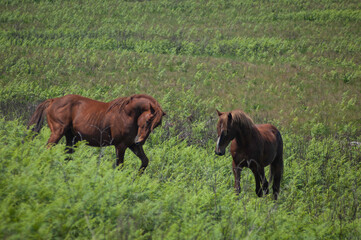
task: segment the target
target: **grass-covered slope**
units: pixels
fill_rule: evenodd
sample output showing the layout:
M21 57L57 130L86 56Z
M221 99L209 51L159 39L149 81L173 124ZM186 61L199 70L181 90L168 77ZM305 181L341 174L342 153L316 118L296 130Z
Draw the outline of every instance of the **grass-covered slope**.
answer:
M195 87L194 95L201 96L202 101L216 101L208 106L208 114L213 113L216 106L225 109L241 108L264 120L278 119L284 125L312 120L331 126L336 122L360 122L360 111L355 106L360 100L361 77L360 60L361 41L360 36L361 11L359 1L318 1L305 3L300 1L105 1L4 1L1 5L1 30L0 35L1 57L1 111L8 115L7 104L17 103L19 107L47 98L70 93L77 93L104 100L108 100L137 92L146 92L160 98L170 91L180 92L178 98L182 98L188 89ZM172 105L172 108L188 110L191 106Z
M0 237L6 239L40 238L129 239L200 239L327 238L356 238L360 235L361 163L361 137L361 4L357 1L231 1L114 1L31 1L0 1L0 195ZM46 99L71 93L106 101L136 93L145 93L155 97L167 113L162 126L156 129L144 147L151 161L143 177L136 176L140 161L130 152L126 154L124 170L113 170L114 148L93 149L81 143L70 162L65 161L63 142L48 151L45 144L50 133L47 127L32 141L27 136L26 123L38 103ZM254 191L254 179L250 170L243 170L240 197L234 194L230 154L217 158L214 154L216 119L215 108L224 111L240 108L251 115L256 123L271 122L279 128L284 138L285 171L279 200L275 202L268 197L258 199Z
M91 148L81 142L70 163L65 160L64 145L59 145L47 151L44 145L50 130L45 131L33 141L20 142L24 137L25 128L14 122L2 122L0 136L4 145L0 146L1 160L1 202L0 215L1 237L7 239L21 239L25 238L44 239L68 238L99 239L189 239L290 238L310 239L355 238L360 235L360 187L361 172L359 168L361 156L360 147L352 146L345 140L329 138L325 139L314 138L306 143L303 138L292 134L284 134L285 148L285 170L280 199L276 202L269 196L259 199L254 192L254 179L250 170L244 170L241 180L242 193L237 197L233 190L233 178L230 166L231 157L216 157L213 153L213 144L201 148L190 145L174 136L160 142L161 136L166 134L165 130L156 131L144 147L151 160L145 174L140 177L136 174L141 161L129 152L126 156L125 167L121 170L113 170L114 150L110 148L103 149Z

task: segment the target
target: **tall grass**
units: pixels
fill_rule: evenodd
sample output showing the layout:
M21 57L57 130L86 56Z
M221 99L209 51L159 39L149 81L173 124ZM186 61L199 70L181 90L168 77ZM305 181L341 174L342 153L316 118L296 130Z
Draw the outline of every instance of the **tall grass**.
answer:
M160 136L165 134L164 129L157 131L145 146L145 150L152 161L143 176L139 177L137 171L140 161L128 151L125 158L125 167L120 170L113 169L114 153L113 148L105 148L100 156L98 149L89 147L81 142L73 156L73 161L65 161L64 143L47 150L44 143L50 133L46 127L32 142L30 137L25 137L26 130L16 122L6 122L2 120L1 135L1 208L1 238L21 238L25 236L32 238L168 238L286 238L296 236L300 238L354 238L359 235L360 205L360 164L361 160L360 147L351 145L343 139L331 138L314 138L307 140L293 134L285 133L285 170L280 199L276 202L270 197L259 198L255 195L253 174L248 170L243 171L241 181L242 192L239 197L234 193L230 156L221 158L214 155L212 141L204 148L189 146L186 142L174 137L159 142Z
M232 1L193 1L48 1L15 0L0 2L0 173L0 237L6 239L56 239L108 239L112 238L127 239L237 239L241 238L258 239L270 238L357 239L360 234L360 150L361 48L360 1ZM136 176L140 161L130 152L126 152L124 169L113 170L114 148L91 148L80 142L71 161L65 161L64 142L48 150L45 145L50 132L46 126L34 140L24 126L40 101L71 93L105 101L137 93L146 93L156 97L167 114L161 127L151 134L144 147L151 163L142 177ZM219 157L214 156L216 109L224 111L240 108L251 115L256 123L271 122L280 129L285 143L285 171L279 200L275 203L270 197L258 198L255 193L253 175L248 169L242 172L240 196L234 194L230 155Z

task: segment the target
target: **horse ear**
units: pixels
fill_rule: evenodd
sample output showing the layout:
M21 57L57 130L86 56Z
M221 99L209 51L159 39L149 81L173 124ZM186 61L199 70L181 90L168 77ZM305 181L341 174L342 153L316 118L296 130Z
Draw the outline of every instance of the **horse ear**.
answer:
M220 116L224 114L224 113L221 112L216 109L218 116Z
M231 122L232 120L232 115L230 111L228 114L228 121Z

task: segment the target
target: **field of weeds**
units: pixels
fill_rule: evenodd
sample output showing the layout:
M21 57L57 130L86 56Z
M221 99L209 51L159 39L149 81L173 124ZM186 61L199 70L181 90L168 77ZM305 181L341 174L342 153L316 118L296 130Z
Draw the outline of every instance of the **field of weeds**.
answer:
M361 232L361 145L361 4L357 1L250 1L223 0L207 1L78 1L6 0L0 2L0 198L0 237L6 239L162 239L284 239L288 238L331 239L357 239ZM151 135L143 147L151 162L141 178L136 174L141 161L130 152L126 152L124 168L119 171L112 168L115 157L114 148L92 148L80 141L71 161L65 161L64 141L50 149L45 149L50 130L46 127L31 141L25 125L38 104L46 99L71 94L78 94L102 101L107 101L137 93L146 93L156 98L167 114L162 124ZM258 198L254 190L254 179L251 170L243 170L241 178L241 195L234 194L230 153L221 158L215 155L217 110L226 111L238 108L244 110L258 123L272 122L283 134L285 170L279 200L273 201L270 196Z

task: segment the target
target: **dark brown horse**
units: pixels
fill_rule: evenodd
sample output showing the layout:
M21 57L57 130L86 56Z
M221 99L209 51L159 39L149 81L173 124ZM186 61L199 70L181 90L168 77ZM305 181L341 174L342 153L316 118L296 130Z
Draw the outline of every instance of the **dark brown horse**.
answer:
M254 124L250 117L240 110L236 110L229 112L221 112L217 111L219 118L217 125L218 138L215 153L218 155L224 155L226 146L232 141L230 150L233 160L233 171L235 179L234 187L238 195L240 191L240 176L241 170L245 167L250 168L254 174L256 185L256 193L259 197L263 196L263 193L268 194L268 183L263 169L270 164L270 181L274 180L272 186L274 199L277 199L280 189L280 184L283 172L283 143L281 135L277 128L270 124Z
M147 166L149 161L143 150L143 145L152 130L161 124L162 117L165 115L159 104L153 97L146 95L134 95L129 97L119 98L107 103L94 100L77 95L68 95L58 98L48 99L39 105L30 120L28 126L33 126L32 130L36 132L40 132L45 115L51 131L50 137L48 140L48 147L59 142L62 137L66 137L67 152L72 153L74 144L81 140L86 140L88 145L97 147L115 145L117 159L115 166L123 163L126 149L129 148L142 160L140 171L143 172Z

